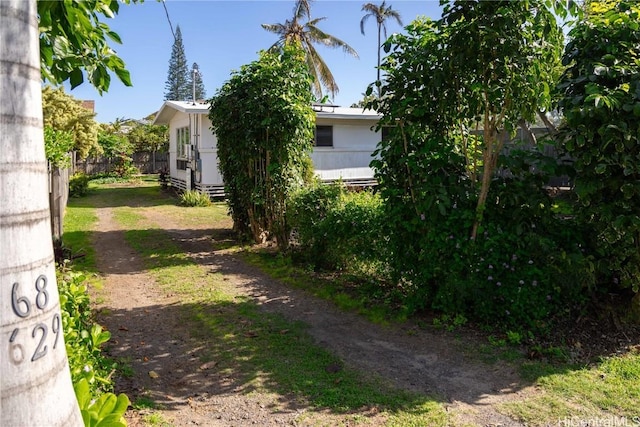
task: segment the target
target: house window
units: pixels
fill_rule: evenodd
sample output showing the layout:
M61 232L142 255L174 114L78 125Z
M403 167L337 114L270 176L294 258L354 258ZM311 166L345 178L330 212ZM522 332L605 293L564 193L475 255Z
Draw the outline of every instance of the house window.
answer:
M187 160L183 160L177 159L176 162L176 169L179 170L186 170L187 165L188 161Z
M184 127L176 129L176 134L177 150L176 157L179 159L186 159L188 154L187 149L190 143L190 136L189 127Z
M314 137L314 145L318 147L333 147L333 126L316 126Z

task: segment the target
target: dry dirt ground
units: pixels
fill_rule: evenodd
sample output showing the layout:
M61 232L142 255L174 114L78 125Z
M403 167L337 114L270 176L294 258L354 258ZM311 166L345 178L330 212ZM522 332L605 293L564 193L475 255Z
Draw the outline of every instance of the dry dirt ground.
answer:
M214 362L203 364L199 357L203 344L191 335L193 328L179 310L180 301L160 289L145 269L142 260L124 239L124 232L112 217L112 207L98 208L99 225L95 245L99 271L105 276L99 320L113 334L108 350L112 356L125 360L133 370L132 376L116 379L116 392L126 392L133 402L143 396L159 405L157 410L171 426L198 426L353 425L353 416L320 411L306 406L292 397L254 391L248 393L236 379L216 370ZM499 362L487 366L471 355L474 349L473 337L465 338L468 353L461 351L460 343L451 334L407 326L378 326L354 314L342 312L329 303L274 281L230 253L214 250L211 239L214 234L229 233L228 224L198 229L184 227L143 207L140 211L152 223L165 229L173 241L181 245L185 252L214 273L223 274L229 292L250 297L265 311L280 313L290 319L304 322L315 341L340 357L345 365L369 373L375 373L402 388L438 396L452 415L450 425L517 426L521 424L498 413L493 406L498 403L517 399L537 391L533 386L521 382L513 367ZM359 425L384 425L385 417L374 410L360 412ZM145 411L130 410L127 415L130 426L142 426Z

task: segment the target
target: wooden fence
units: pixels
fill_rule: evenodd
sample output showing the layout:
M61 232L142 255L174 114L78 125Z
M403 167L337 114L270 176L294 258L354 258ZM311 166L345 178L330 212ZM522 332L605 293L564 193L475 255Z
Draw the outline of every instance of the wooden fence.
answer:
M69 185L70 169L60 169L56 167L49 167L49 189L50 209L51 229L54 240L58 240L61 239L63 231L63 222L64 214L68 199L69 193Z
M133 166L139 169L140 173L145 174L156 173L163 169L168 169L169 165L168 160L169 154L158 152L137 152L132 155ZM88 175L92 175L102 173L108 173L113 171L114 163L112 159L102 156L98 157L90 157L83 160L76 160L74 163L75 167L74 172L82 172Z

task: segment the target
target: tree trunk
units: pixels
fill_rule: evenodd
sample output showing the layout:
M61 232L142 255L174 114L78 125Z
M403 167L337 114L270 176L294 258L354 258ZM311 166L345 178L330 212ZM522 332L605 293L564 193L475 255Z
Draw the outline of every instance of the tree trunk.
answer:
M1 393L0 426L82 426L83 423L73 389L65 350L55 272L49 213L47 164L45 159L42 114L39 38L36 0L0 0L0 91L2 98L0 105L0 176L0 284L2 291L0 302L0 323L2 342L0 353L0 389Z

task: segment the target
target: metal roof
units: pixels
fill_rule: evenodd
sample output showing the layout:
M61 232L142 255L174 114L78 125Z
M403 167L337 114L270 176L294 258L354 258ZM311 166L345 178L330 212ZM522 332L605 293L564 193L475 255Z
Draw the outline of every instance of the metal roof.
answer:
M361 108L342 107L329 104L312 104L317 118L331 118L347 120L378 120L382 116L373 110L365 110ZM155 117L153 124L168 124L177 112L181 112L189 114L208 114L209 110L209 104L200 102L194 103L191 101L165 101Z

